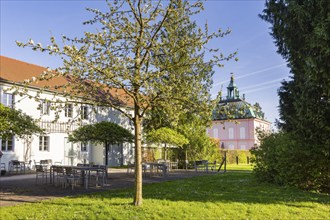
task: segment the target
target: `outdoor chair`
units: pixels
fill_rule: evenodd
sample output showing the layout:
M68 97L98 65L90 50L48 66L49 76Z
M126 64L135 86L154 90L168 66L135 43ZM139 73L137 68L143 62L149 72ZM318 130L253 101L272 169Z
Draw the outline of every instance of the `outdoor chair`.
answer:
M171 164L170 160L166 160L161 159L157 160L158 165L159 164L161 164L164 166L157 166L156 170L158 174L159 173L161 172L163 174L167 172L169 170L166 170L171 168L170 166L170 162Z
M102 187L103 186L106 184L107 180L107 166L105 165L94 165L93 167L97 166L100 169L98 170L97 170L94 176L95 176L95 179L96 185L97 187L100 182Z
M135 171L135 164L130 162L128 162L127 169L127 175L131 174L129 173L134 173Z
M18 173L24 171L25 173L25 164L17 160L13 160L9 161L9 170L10 172L14 172Z
M148 169L149 171L150 176L152 171L151 169L151 166L148 164L143 163L142 166L143 173L146 178L147 174Z
M51 159L48 159L44 160L40 160L40 165L46 166L49 167L52 165L52 160Z
M206 160L198 160L200 161L195 161L194 164L195 172L202 171L207 171L207 165L208 161Z
M63 188L65 185L65 171L63 167L53 167L53 170L54 178L53 182L55 186L61 185Z
M32 170L32 160L29 160L28 164L27 162L26 165L27 163L27 168L28 170Z
M5 175L6 171L6 164L5 163L1 163L0 166L0 176Z
M166 162L161 164L163 165L161 166L157 166L157 174L160 174L164 176L167 174L169 168L168 164L170 164Z
M65 189L69 184L69 186L71 185L73 191L75 185L81 181L81 173L76 170L72 168L67 167L66 169L65 167L65 175L63 177Z
M36 165L40 165L40 162L37 162L35 159L34 161L34 165L33 169L35 170L36 169Z
M38 184L38 181L40 177L43 183L45 179L47 184L47 182L48 174L47 169L46 169L41 165L35 165L36 173L36 184Z
M170 167L171 171L173 169L178 169L178 167L179 161L177 160L173 162L170 162Z

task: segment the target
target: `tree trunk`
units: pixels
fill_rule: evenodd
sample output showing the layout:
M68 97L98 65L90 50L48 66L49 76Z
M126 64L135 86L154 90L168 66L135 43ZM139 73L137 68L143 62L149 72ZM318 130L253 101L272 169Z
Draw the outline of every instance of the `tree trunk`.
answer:
M135 107L135 116L134 120L135 132L135 190L134 205L139 206L143 205L142 204L142 153L141 134L141 126L142 118L140 118L139 112L137 107Z
M108 166L108 144L109 143L105 142L105 165Z
M164 153L165 155L164 154L164 159L167 160L167 146L165 142L164 151L165 151Z

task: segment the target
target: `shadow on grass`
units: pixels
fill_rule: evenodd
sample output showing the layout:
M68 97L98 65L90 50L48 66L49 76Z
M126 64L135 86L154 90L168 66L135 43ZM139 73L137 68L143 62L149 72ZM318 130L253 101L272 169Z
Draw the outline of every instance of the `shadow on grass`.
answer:
M293 205L297 207L305 207L305 204L297 205L297 202L310 202L323 204L327 205L330 204L330 196L322 194L304 191L291 187L282 187L270 184L257 182L254 178L251 172L244 171L242 172L230 172L223 174L209 175L159 183L152 183L143 186L143 198L147 200L166 200L170 201L199 202L229 202L269 204L284 204ZM83 195L74 197L78 199L92 199L105 201L116 198L125 200L122 204L114 201L109 204L116 205L131 204L134 193L133 188L124 190L114 190L87 195ZM77 201L79 205L85 203Z
M248 204L253 204L257 203L264 204L287 204L296 205L295 202L310 202L326 204L330 204L330 196L316 193L303 191L292 187L282 187L266 183L261 183L256 180L250 171L243 170L241 171L229 171L226 173L216 173L212 175L206 175L176 180L174 181L170 178L165 182L144 184L143 189L143 198L147 200L177 201L192 202L236 202ZM48 196L53 193L53 197L68 196L75 196L57 200L48 200L47 203L51 203L59 205L65 205L65 199L72 199L72 205L89 205L89 203L102 202L115 206L132 204L134 192L130 180L126 176L128 189L115 189L99 192L89 191L88 194L79 194L87 192L82 189L78 190L51 188L47 188L51 186L38 186L46 188L38 195L31 191L22 194L30 194L33 196ZM122 180L117 184L124 184ZM153 178L152 181L157 181L157 178ZM122 201L117 203L116 199ZM56 193L51 191L53 190L57 190ZM160 182L162 178L158 178ZM301 207L299 203L297 206Z

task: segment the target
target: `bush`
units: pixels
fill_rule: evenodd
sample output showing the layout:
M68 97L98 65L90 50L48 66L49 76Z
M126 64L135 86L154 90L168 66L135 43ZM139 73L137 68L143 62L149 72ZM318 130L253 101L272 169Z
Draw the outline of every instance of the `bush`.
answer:
M322 152L319 153L316 146L309 146L304 143L293 134L285 132L281 132L279 133L274 133L261 137L261 146L250 151L255 158L254 159L255 166L253 171L259 180L276 183L282 185L293 185L305 189L311 189L330 193L330 173L326 154L322 155Z

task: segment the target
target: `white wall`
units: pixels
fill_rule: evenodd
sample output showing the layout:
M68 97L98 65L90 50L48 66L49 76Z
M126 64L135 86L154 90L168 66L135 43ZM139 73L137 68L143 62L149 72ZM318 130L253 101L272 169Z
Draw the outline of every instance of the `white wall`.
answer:
M35 135L32 136L30 147L30 151L26 155L27 145L22 139L15 139L13 151L3 151L3 156L1 159L1 163L5 163L8 170L8 162L11 160L16 160L28 162L34 160L39 161L43 159L52 159L53 163L56 162L69 163L70 161L67 157L67 146L64 139L68 137L68 131L62 128L68 126L71 131L79 127L78 123L68 123L70 120L73 121L80 118L79 110L81 105L73 106L73 117L71 118L65 117L64 108L59 114L59 118L55 123L51 123L55 118L55 111L51 110L49 115L41 115L38 109L39 105L39 102L26 96L20 97L22 96L15 95L14 100L14 108L21 110L35 119L39 119L41 122L40 126L47 129L46 135L50 137L49 147L49 151L39 151L39 136ZM96 114L90 109L89 119L81 122L83 124L93 123L104 120L116 123L133 132L133 127L131 122L119 112L111 108L96 107ZM104 150L103 145L95 145L91 144L88 148L88 152L82 152L80 148L80 144L73 144L74 157L73 160L74 166L76 163L93 162L96 164L104 164L105 160L104 155ZM124 154L123 161L125 165L134 156L129 154L134 153L131 144L124 144L122 150ZM12 86L11 85L0 82L0 95L1 99L5 88L6 89ZM43 99L53 100L53 94L44 92L39 98ZM29 93L32 97L37 93L30 88ZM64 101L64 97L57 97L55 98Z

